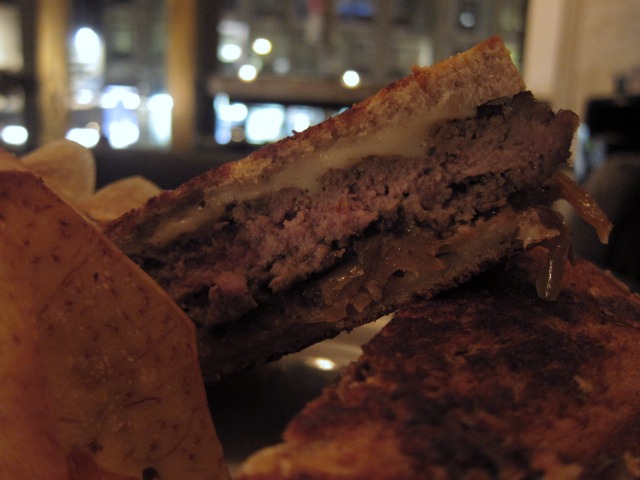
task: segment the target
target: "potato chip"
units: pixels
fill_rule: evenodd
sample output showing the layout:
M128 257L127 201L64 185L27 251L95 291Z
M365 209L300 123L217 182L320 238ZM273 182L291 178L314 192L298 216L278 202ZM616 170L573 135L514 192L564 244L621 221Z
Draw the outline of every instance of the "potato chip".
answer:
M92 196L79 205L80 210L84 212L89 218L99 223L105 223L114 220L130 210L140 206L145 203L148 199L160 193L161 189L151 181L141 176L132 176L111 183L103 187Z
M28 170L21 162L18 157L15 156L11 153L5 150L0 149L0 171L7 170L15 170L24 171Z
M69 480L137 480L137 477L119 475L105 470L98 466L93 459L92 455L85 452L80 452L76 451L69 455L69 463L70 473ZM142 480L146 480L144 476Z
M85 200L95 192L96 184L96 163L92 151L73 141L62 139L50 142L21 158L21 162L37 175L43 178L48 185L62 197L73 203Z
M53 193L44 183L28 172L0 172L0 214L14 235L23 241L33 272L34 300L41 338L41 350L52 395L52 406L58 423L62 444L66 451L89 454L100 469L124 476L185 480L229 478L209 410L196 354L195 327L165 292L77 212Z
M0 221L0 479L29 479L58 480L67 479L66 455L60 443L56 425L49 401L48 388L43 366L38 355L38 333L33 307L33 293L30 280L28 263L22 246L11 237L4 224Z

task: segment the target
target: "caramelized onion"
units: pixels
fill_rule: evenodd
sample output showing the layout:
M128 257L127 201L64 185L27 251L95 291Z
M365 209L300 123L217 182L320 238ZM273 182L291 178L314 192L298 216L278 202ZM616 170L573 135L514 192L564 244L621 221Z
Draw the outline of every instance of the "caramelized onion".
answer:
M558 236L545 240L545 245L548 249L548 253L546 263L544 267L539 273L536 280L536 288L538 296L543 300L554 301L558 298L562 285L564 267L568 257L570 248L570 232L560 215L554 215L557 221L556 225L560 233Z
M346 314L346 307L351 306L360 313L372 302L381 299L383 289L397 276L410 272L417 274L444 269L443 263L436 257L440 243L429 241L424 234L409 233L402 235L385 235L381 234L361 240L354 245L357 259L342 265L334 273L323 278L319 284L323 303L327 306L338 309Z
M438 249L442 242L435 242L422 233L411 232L401 235L377 235L359 242L354 247L358 256L358 260L363 266L366 275L384 285L388 277L398 272L412 272L416 274L443 269L445 265L436 257Z
M355 262L350 262L340 267L331 275L322 280L320 287L322 294L322 299L325 305L334 306L346 306L351 298L363 284L365 279L365 271L359 263Z
M553 177L555 184L559 190L560 196L569 202L579 216L596 230L600 243L607 244L609 236L613 226L606 215L598 205L590 194L579 186L571 179L560 171L555 171Z

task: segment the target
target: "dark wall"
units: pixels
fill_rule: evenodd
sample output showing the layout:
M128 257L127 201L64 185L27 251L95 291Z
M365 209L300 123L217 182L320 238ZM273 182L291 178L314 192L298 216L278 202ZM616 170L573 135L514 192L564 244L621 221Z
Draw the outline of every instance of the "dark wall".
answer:
M248 148L228 149L220 149L204 152L190 152L182 153L148 150L115 150L103 148L94 150L97 167L97 187L99 188L109 183L122 178L134 175L140 175L152 181L164 189L173 189L185 181L221 164L241 159L252 151Z

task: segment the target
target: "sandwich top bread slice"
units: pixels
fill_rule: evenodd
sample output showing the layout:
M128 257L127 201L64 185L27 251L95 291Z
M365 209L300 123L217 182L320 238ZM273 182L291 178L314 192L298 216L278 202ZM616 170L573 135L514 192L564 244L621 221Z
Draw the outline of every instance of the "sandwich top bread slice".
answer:
M261 149L242 160L219 167L153 199L107 226L105 234L157 281L199 326L200 352L204 373L211 379L293 351L385 314L413 296L428 296L459 283L490 264L537 243L562 236L561 220L544 208L555 169L568 159L570 145L579 119L570 111L553 112L528 93L501 39L491 38L470 50L428 68L415 68L413 73L339 115L309 129Z
M363 355L343 372L340 379L304 408L285 429L283 443L258 451L244 463L235 477L239 480L282 479L516 479L631 479L640 477L640 307L640 298L609 274L582 260L566 267L564 287L556 302L544 302L529 288L542 252L535 248L505 268L498 267L429 302L417 302L402 310L363 348Z

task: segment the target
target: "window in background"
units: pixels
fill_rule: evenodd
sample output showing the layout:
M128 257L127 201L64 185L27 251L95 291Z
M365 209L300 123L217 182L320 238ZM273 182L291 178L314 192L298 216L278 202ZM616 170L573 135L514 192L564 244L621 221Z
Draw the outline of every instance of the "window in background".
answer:
M226 145L236 143L247 143L253 145L258 145L279 140L295 132L300 132L311 126L316 124L337 113L340 108L326 105L322 107L305 105L290 105L262 102L254 103L234 102L225 94L217 94L214 100L214 109L216 113L216 128L214 133L215 141L220 145Z
M171 142L171 118L173 103L171 98L166 92L166 77L165 64L167 24L165 4L164 0L77 0L72 2L73 12L69 37L69 60L71 125L67 137L91 148L101 143L114 149L131 148L168 148Z
M29 133L25 116L25 103L26 99L23 50L22 35L21 10L18 4L10 2L0 2L0 147L15 152L21 152L26 146L29 139Z
M388 83L406 75L413 65L427 65L459 52L492 35L501 35L513 53L517 65L521 60L527 0L298 0L220 0L196 2L198 30L197 64L194 81L196 91L197 145L204 146L260 144L290 134L302 125L311 125L372 94ZM166 62L168 22L166 1L162 0L70 0L72 15L69 34L70 112L71 122L69 136L89 146L101 143L114 148L165 148L171 145L171 122L173 101L166 91ZM220 99L226 97L233 104L243 104L248 111L241 125L229 124ZM303 121L304 114L293 113L292 106L315 114Z
M513 53L514 62L519 65L523 43L526 7L526 0L371 0L228 0L216 14L218 40L217 65L205 72L207 89L201 96L212 106L213 132L199 132L204 136L212 134L217 144L240 143L263 143L292 133L295 129L286 121L289 104L308 109L316 108L322 115L313 115L314 123L370 95L385 85L406 75L414 65L428 65L464 50L492 35L501 35ZM247 118L230 124L225 117L229 105L220 102L219 98L233 99L233 105L243 104L247 109ZM260 135L251 135L247 129L251 125L270 123L272 129ZM256 121L249 122L251 108L256 111ZM279 104L284 110L273 107Z

